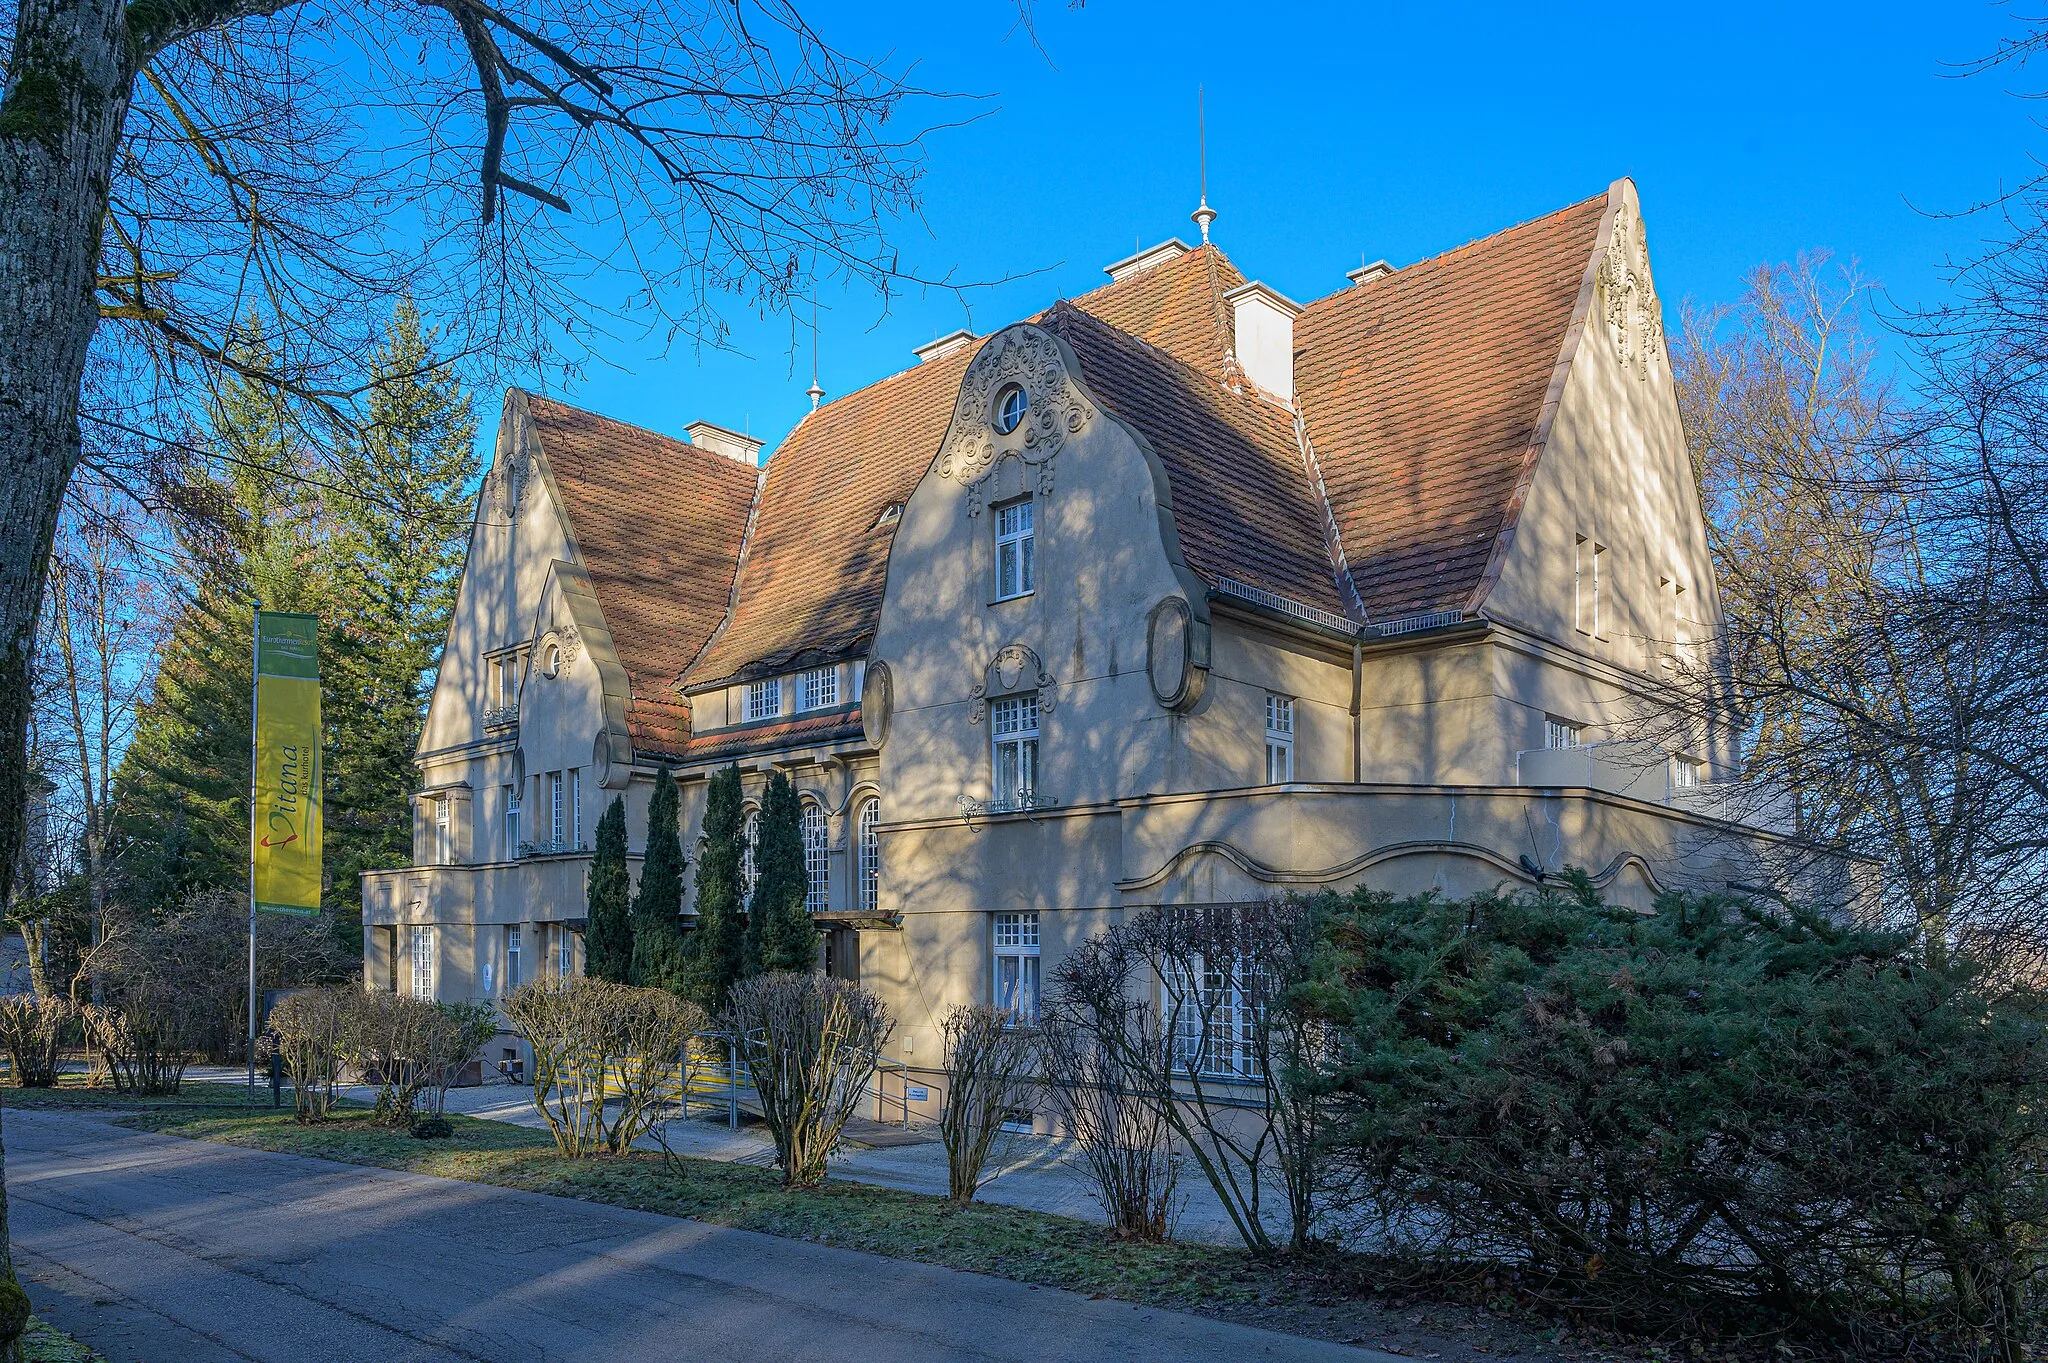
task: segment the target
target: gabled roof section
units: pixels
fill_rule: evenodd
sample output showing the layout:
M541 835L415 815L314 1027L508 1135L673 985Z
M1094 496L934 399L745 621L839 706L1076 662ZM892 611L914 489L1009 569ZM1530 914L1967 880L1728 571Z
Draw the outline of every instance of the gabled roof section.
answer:
M1215 245L1204 245L1177 257L1071 299L1073 306L1203 372L1214 375L1223 374L1232 343L1232 331L1224 295L1245 283L1245 278Z
M1371 619L1443 609L1477 609L1497 540L1512 527L1554 403L1553 382L1566 358L1568 337L1602 243L1602 226L1617 189L1315 302L1295 320L1296 391L1351 572Z
M880 515L887 506L906 502L929 466L951 417L961 379L977 348L970 346L891 376L810 412L771 457L742 563L730 621L693 664L685 659L690 687L720 683L741 675L766 675L862 653L876 629L895 524Z
M671 685L679 671L703 646L724 617L757 479L756 471L726 456L548 399L528 396L532 425L633 695L627 719L636 749L664 755L680 754L689 734L689 711Z
M1175 529L1186 564L1211 584L1225 575L1340 615L1345 613L1323 535L1319 503L1302 460L1291 417L1285 410L1127 334L1074 304L1062 303L1045 316L1044 324L1072 346L1089 389L1114 415L1142 433L1168 473Z

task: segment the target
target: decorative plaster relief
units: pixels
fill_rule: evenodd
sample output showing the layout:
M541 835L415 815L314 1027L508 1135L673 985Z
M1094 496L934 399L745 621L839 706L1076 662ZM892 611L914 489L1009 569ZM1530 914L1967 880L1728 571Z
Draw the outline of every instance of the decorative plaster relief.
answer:
M868 662L863 678L860 711L864 737L878 752L886 743L893 714L893 680L887 664L879 659Z
M1038 655L1029 647L1020 643L1013 643L1000 649L984 670L983 681L971 690L970 723L980 724L985 716L988 700L1035 690L1041 716L1055 709L1057 682L1043 667Z
M980 486L1001 454L1014 454L1034 471L1040 496L1052 492L1056 457L1067 439L1096 415L1096 408L1082 394L1069 373L1058 341L1049 333L1031 324L1016 324L986 341L963 377L954 415L937 466L941 477L957 480L968 492L969 515L977 515L983 503ZM1024 419L1008 434L999 433L995 421L997 400L1013 385L1022 387L1027 403Z
M1640 217L1624 211L1616 214L1611 236L1596 276L1602 308L1618 362L1634 370L1639 380L1647 378L1649 361L1663 357L1663 332L1660 307L1650 277L1646 238Z
M1195 659L1194 623L1185 599L1169 596L1154 607L1147 622L1147 673L1156 699L1166 709L1183 713L1195 707L1205 690L1208 669Z

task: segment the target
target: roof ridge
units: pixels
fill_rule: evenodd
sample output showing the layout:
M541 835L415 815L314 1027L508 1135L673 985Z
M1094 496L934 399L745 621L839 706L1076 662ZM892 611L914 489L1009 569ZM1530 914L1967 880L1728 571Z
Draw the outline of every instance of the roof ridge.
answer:
M1118 289L1136 280L1155 275L1160 271L1178 266L1185 262L1194 262L1199 256L1213 262L1219 259L1230 265L1229 257L1215 244L1206 242L1179 256L1147 269L1099 284L1073 297L1056 299L1054 305L1063 302L1081 303L1085 300Z
M688 451L717 467L731 467L737 471L749 467L737 460L702 447L684 437L676 436L583 407L577 406L555 397L526 391L529 406L536 402L557 408L563 412L624 428Z

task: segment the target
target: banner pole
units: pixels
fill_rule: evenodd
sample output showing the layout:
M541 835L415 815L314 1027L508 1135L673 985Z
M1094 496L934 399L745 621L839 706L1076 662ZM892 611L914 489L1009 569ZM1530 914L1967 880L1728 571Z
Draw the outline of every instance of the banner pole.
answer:
M261 649L260 645L261 619L260 600L252 600L252 681L250 735L249 836L249 901L247 981L248 989L247 1082L250 1101L254 1101L256 1083L254 1054L257 1022L257 916L256 851L258 809L257 793L259 744L257 730Z

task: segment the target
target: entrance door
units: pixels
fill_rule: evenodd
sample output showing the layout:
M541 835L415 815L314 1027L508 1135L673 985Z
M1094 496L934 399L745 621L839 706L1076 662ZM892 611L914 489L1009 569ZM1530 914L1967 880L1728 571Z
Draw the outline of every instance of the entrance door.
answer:
M856 929L845 927L832 927L827 930L825 948L825 963L827 976L859 983L859 935Z

